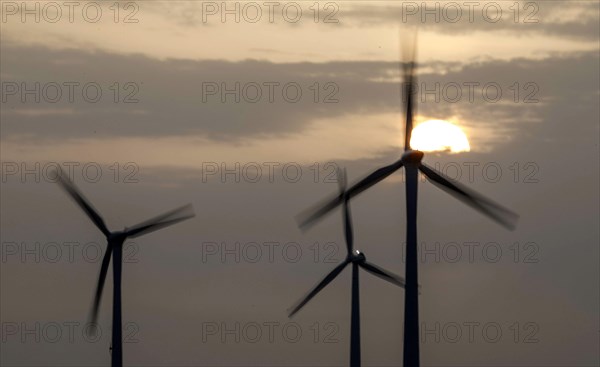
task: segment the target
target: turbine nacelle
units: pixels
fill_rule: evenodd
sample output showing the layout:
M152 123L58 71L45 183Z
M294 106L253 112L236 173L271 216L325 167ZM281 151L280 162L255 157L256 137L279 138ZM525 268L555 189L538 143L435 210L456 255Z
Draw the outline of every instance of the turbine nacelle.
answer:
M127 236L126 229L122 231L115 231L110 233L107 237L108 242L110 242L116 244L122 243L126 240Z
M354 249L350 255L349 253L349 260L354 263L358 262L362 262L366 261L366 257L363 253L358 250Z
M407 150L402 156L401 162L405 165L416 165L418 166L421 162L424 156L424 153L420 151L416 150Z

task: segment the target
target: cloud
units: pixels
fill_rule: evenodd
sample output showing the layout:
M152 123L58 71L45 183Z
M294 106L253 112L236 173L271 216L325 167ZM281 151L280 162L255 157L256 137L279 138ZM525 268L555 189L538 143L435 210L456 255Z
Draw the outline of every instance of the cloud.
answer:
M407 1L400 4L387 4L378 6L360 4L344 7L343 12L344 19L350 19L342 25L353 27L378 27L384 24L390 25L413 26L438 33L456 35L477 32L508 32L531 36L537 34L580 41L596 41L600 30L599 2L590 1L576 1L567 3L563 2L526 2L456 2L452 1L440 2Z
M10 76L3 79L2 139L26 136L30 139L93 139L194 136L230 143L244 139L273 139L308 132L318 120L363 116L365 127L369 125L369 116L401 112L401 101L397 63L364 61L315 63L304 62L279 64L257 60L234 62L211 60L157 60L138 55L126 56L102 52L56 51L38 47L6 46L1 57L3 68ZM598 56L596 52L558 53L540 60L516 59L511 61L487 60L468 64L436 62L422 64L419 74L419 114L428 118L457 119L464 126L486 133L475 138L494 143L490 136L501 134L496 142L513 139L518 131L522 138L535 134L563 137L568 129L582 129L591 137L597 128L598 105L589 102L598 97ZM38 82L40 103L34 103L35 93L24 93L25 88L34 89ZM222 90L212 95L202 93L205 84ZM79 83L73 90L73 102L69 102L69 82ZM239 103L235 103L236 93L228 93L225 89L234 90L237 84ZM251 103L258 91L262 94L258 103ZM49 101L57 98L57 89L63 94L56 104ZM12 95L6 88L15 86L19 89ZM97 103L89 102L98 96L98 89L102 94ZM294 103L299 89L303 95ZM136 98L138 103L122 103ZM495 101L499 91L502 97Z

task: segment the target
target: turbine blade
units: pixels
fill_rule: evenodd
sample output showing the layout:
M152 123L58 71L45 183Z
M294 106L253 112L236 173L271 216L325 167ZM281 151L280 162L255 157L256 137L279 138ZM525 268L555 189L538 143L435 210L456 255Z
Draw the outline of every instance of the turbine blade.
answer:
M372 264L365 261L358 263L361 267L372 274L392 283L403 288L405 287L405 282L404 278L387 271Z
M92 221L101 231L107 237L110 233L104 222L102 218L69 178L60 170L56 170L55 173L57 177L58 181L57 181L63 190L65 190L78 205L79 205Z
M192 204L188 204L138 224L130 228L126 229L126 236L132 238L133 238L158 230L182 221L186 220L195 216Z
M289 313L288 317L292 317L318 293L329 284L332 280L336 278L341 272L350 262L349 260L345 260L331 271L323 280L302 299L296 304Z
M381 181L399 169L403 166L402 160L398 160L398 161L390 165L380 168L375 171L352 186L348 190L348 197L354 197Z
M337 180L340 193L341 194L345 193L347 186L347 173L345 168L342 168L344 169L338 167L337 172Z
M302 230L306 230L309 228L343 202L343 196L339 194L323 200L319 203L299 214L296 218L299 226Z
M419 168L431 182L445 191L459 199L468 205L479 211L512 231L516 226L519 216L515 213L508 209L481 195L459 183L447 177L422 163Z
M417 81L415 74L417 41L416 41L417 33L415 29L414 34L414 40L411 42L402 42L402 57L403 61L402 65L403 83L402 93L403 93L406 99L405 108L406 117L405 128L405 150L411 150L410 142L413 125L413 118L415 113L416 107L414 92Z
M338 169L338 181L340 184L340 195L344 196L343 205L343 223L344 227L347 250L348 255L350 255L352 251L353 247L353 231L348 197L346 195L346 187L347 177L346 170Z
M100 271L96 290L94 298L91 316L91 323L92 327L90 331L95 334L95 328L98 314L99 306L101 299L106 276L107 274L112 252L112 244L109 242L107 245L106 252L103 258Z
M334 209L344 201L343 195L338 194L322 201L318 204L298 215L297 220L301 229L306 230ZM348 198L352 198L358 195L364 191L387 177L403 166L402 161L398 159L398 161L388 166L383 167L375 171L352 186L346 191Z
M411 148L410 143L412 134L413 126L413 120L415 107L414 98L414 86L416 81L412 73L412 68L408 72L412 74L405 76L403 90L406 100L406 104L404 108L406 116L405 127L405 150L410 150Z
M346 198L344 201L344 221L345 237L347 248L348 254L351 254L353 249L353 229L350 210L349 205L349 200Z

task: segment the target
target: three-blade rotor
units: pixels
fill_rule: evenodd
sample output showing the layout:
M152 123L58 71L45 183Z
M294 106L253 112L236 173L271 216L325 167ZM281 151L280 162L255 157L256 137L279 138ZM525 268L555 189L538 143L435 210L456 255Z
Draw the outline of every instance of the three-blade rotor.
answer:
M344 230L347 248L347 256L345 260L337 266L328 274L304 297L290 310L289 317L293 316L301 309L317 294L339 275L349 264L355 263L361 268L374 275L401 287L405 286L405 279L366 261L366 256L362 253L354 250L353 244L354 240L351 214L349 206L350 192L346 190L346 183L347 181L346 170L338 169L338 182L340 191L338 195L343 206L343 214Z
M103 257L95 293L90 317L92 328L87 330L95 334L95 327L100 303L111 257L114 246L121 246L127 238L133 238L164 228L195 216L192 204L185 205L140 223L121 232L113 232L109 231L103 219L69 178L60 169L56 173L58 183L82 209L93 222L107 238L107 247Z

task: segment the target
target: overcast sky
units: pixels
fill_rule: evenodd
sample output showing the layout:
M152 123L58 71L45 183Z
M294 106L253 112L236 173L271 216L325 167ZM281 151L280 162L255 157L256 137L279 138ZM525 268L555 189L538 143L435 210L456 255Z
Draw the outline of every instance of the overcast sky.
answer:
M100 265L97 252L106 249L102 235L48 174L57 164L67 171L112 229L118 230L190 201L195 206L196 218L133 240L126 246L123 276L124 365L142 366L344 366L349 362L350 273L348 269L291 320L285 312L344 257L341 212L337 211L305 234L296 227L295 215L336 190L334 167L346 167L352 181L400 158L404 139L399 67L402 41L409 42L418 27L418 123L433 119L449 121L464 130L472 150L460 153L434 152L425 154L425 162L520 214L517 230L506 231L423 180L419 188L421 359L426 366L596 366L600 364L600 266L599 235L600 8L597 1L478 2L403 2L367 1L250 3L185 1L56 4L1 1L0 38L2 200L0 208L1 255L0 272L1 365L6 366L109 366L112 272L108 276L100 312L101 337L90 341L84 332ZM403 175L399 171L352 202L356 244L372 262L398 274L404 275L405 205ZM401 366L404 290L361 272L362 361L365 366Z

